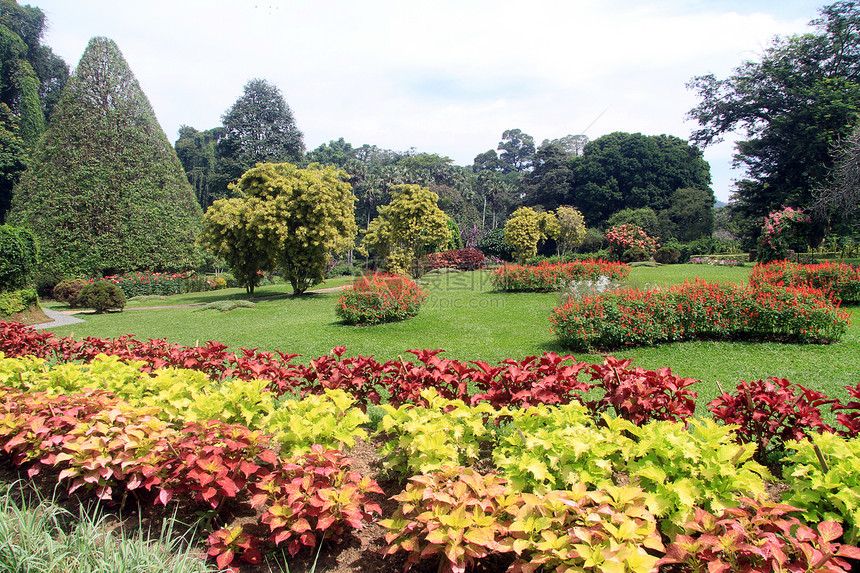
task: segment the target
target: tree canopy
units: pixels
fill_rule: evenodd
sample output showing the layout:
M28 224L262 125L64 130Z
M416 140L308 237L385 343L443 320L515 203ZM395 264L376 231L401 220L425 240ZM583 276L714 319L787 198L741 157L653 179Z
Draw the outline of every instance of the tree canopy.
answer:
M692 142L704 146L718 141L727 133L741 131L747 138L736 143L735 164L746 169L746 178L738 183L734 197L742 214L751 219L748 228L760 227L765 215L783 205L806 207L812 200L814 190L824 185L833 166L832 148L835 142L847 136L856 123L860 102L860 8L855 1L840 1L820 9L820 17L810 22L814 30L807 34L776 38L758 60L743 62L729 78L719 79L712 74L696 77L689 84L702 101L688 115L702 126L692 134Z
M345 174L332 166L322 167L313 163L303 170L289 163L263 163L245 172L233 188L238 197L216 201L205 214L204 229L199 241L209 250L227 261L236 277L251 295L260 281L260 272L281 268L295 295L303 294L309 287L322 282L329 258L352 247L357 228L354 218L353 196L349 184L343 181Z
M199 226L200 210L173 149L157 121L150 104L115 43L107 38L92 38L89 43L55 110L50 124L33 153L32 165L24 174L14 192L11 221L31 229L39 240L44 265L59 273L91 275L138 270L164 270L188 268L196 263L194 242Z
M222 185L235 181L245 172L258 163L301 162L304 154L303 134L297 127L292 111L278 88L264 79L256 78L246 83L242 95L222 116L224 132L218 143L217 149Z

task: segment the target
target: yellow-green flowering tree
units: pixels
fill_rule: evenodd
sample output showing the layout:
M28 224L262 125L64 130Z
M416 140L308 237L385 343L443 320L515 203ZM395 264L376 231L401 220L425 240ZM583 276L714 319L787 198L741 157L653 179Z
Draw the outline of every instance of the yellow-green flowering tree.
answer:
M427 188L412 184L394 186L391 191L392 199L390 204L379 208L379 215L370 224L362 243L363 252L373 252L385 260L385 268L390 272L400 274L410 273L414 276L421 275L420 260L422 256L446 244L450 239L450 231L448 225L448 217L438 206L438 195Z
M227 262L238 280L251 295L259 283L260 273L280 267L286 280L291 283L295 296L303 293L310 287L323 281L326 263L331 255L343 252L352 246L357 229L354 217L354 199L350 185L343 180L345 174L333 167L321 167L315 163L302 170L289 163L261 163L243 174L231 188L240 197L216 201L206 212L200 243L214 254Z
M570 206L560 206L555 211L555 215L558 223L559 231L557 238L556 238L559 257L563 258L567 251L581 244L586 234L586 227L583 215L578 209Z
M538 244L548 238L555 238L559 236L559 224L553 212L538 213L529 207L521 207L514 212L505 223L505 242L512 247L518 263L522 264L528 259L536 255Z

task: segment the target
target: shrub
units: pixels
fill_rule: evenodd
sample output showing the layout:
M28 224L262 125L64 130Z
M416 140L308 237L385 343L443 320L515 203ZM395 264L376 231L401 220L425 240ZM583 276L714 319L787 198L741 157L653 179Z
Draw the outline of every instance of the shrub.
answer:
M815 264L798 264L783 260L769 263L756 265L750 275L750 283L755 286L765 284L804 288L822 289L834 298L846 303L860 303L860 268L844 263L826 262Z
M698 280L664 290L623 290L578 298L570 297L551 313L551 329L564 345L573 349L608 349L705 338L727 339L784 340L825 343L839 340L847 328L849 315L835 307L821 291L765 286L757 288L724 283L708 283Z
M656 251L654 257L655 261L662 264L675 264L679 262L681 254L677 248L669 246L663 246Z
M426 270L432 270L440 268L452 268L464 271L471 271L483 268L485 257L479 250L471 248L457 249L428 255L426 265Z
M123 309L126 303L126 298L121 289L115 284L105 281L99 281L85 286L80 292L77 298L77 306L95 309L96 313L103 313L109 309Z
M28 230L7 225L0 225L0 290L15 290L28 286L38 263L38 250L35 238Z
M62 281L54 286L53 291L54 298L58 301L65 303L74 309L78 304L78 299L81 292L88 283L81 279L70 279Z
M805 227L812 219L801 210L796 210L789 207L783 207L782 209L772 212L765 218L763 232L760 237L758 248L758 261L765 263L786 258L788 249L803 250L806 246Z
M608 277L612 281L622 281L629 275L630 269L626 264L613 263L600 260L587 260L569 263L541 263L535 266L519 265L505 265L494 270L491 275L491 281L495 289L509 291L520 291L543 292L557 290L568 284L583 280L597 281L601 276Z
M616 260L622 259L623 255L627 250L635 248L640 249L645 252L646 258L650 258L660 245L640 227L633 224L628 223L612 227L606 232L606 239L610 246L610 251Z
M621 261L625 263L645 261L650 258L648 253L644 248L634 247L624 251L621 256Z
M30 308L38 304L37 292L33 289L22 289L15 291L0 293L0 316L8 316L25 311Z
M186 272L168 273L151 272L147 271L130 273L122 275L105 276L103 280L115 284L120 288L127 299L141 295L163 295L167 296L192 292L204 292L216 289L216 281L196 274L190 271ZM94 283L96 279L87 282Z
M505 241L505 232L503 228L497 228L488 232L478 240L477 248L488 257L495 257L502 260L510 261L512 258L512 249Z
M415 316L428 297L414 281L405 276L373 274L358 279L344 291L339 300L336 309L337 315L349 324L375 324L402 320Z

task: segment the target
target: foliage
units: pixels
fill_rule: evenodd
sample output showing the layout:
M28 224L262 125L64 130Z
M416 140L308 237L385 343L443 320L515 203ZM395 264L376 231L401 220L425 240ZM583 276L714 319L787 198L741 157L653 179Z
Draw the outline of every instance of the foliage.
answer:
M374 274L361 277L355 280L352 285L343 291L335 309L338 316L348 324L375 324L403 320L415 316L427 298L427 294L421 290L415 282L407 277L399 275L378 275Z
M495 257L502 260L511 260L512 256L511 246L505 242L505 233L503 228L497 228L490 231L477 240L477 248L483 252L487 257Z
M654 254L654 260L659 263L664 264L675 264L679 262L681 254L677 248L669 246L663 246L656 250Z
M349 184L342 180L343 173L330 167L321 168L318 164L312 164L303 170L288 163L274 164L258 164L244 173L235 187L242 197L216 201L206 214L200 242L215 255L227 261L236 277L249 293L253 293L261 278L260 272L280 267L296 295L303 294L310 286L323 282L326 265L331 254L341 253L350 247L357 230L353 214L353 198Z
M756 265L750 274L750 284L756 286L765 284L774 285L782 285L790 287L820 289L835 299L847 303L860 303L860 268L843 263L831 262L825 262L813 264L798 264L787 261L776 261L768 264Z
M856 545L860 539L860 441L826 432L812 435L807 439L786 442L785 447L790 453L784 460L786 464L783 475L790 488L786 495L786 502L798 508L802 512L803 518L810 522L824 520L842 523L846 528L844 541Z
M498 549L500 539L506 530L500 522L511 493L504 479L494 474L482 475L470 468L449 465L433 473L412 477L403 492L392 498L400 503L393 517L379 522L387 530L385 540L388 545L383 551L389 555L403 550L408 553L405 570L424 559L439 554L439 573L462 573L477 560Z
M622 282L629 274L630 268L627 264L588 259L590 260L567 263L541 263L535 266L513 265L505 265L494 269L491 275L492 284L497 289L507 291L549 291L560 290L568 284L583 280L596 280L602 276L608 277L611 281Z
M672 227L669 233L662 233L663 237L673 236L680 241L687 242L702 238L710 238L714 229L714 209L715 199L713 193L710 189L694 188L682 188L674 191L670 198L670 205L665 211L661 212L669 221Z
M480 456L482 442L487 443L493 439L493 434L486 424L498 414L486 403L469 408L463 401L444 399L433 387L421 391L420 396L423 405L404 404L397 408L387 404L381 405L385 413L380 425L380 431L389 437L379 450L386 469L402 476L437 471L450 464L461 465L474 464Z
M586 234L585 220L581 212L574 207L568 206L560 206L555 209L555 214L559 228L559 232L556 240L559 256L563 258L567 252L581 244Z
M583 484L576 484L567 491L553 491L541 496L525 493L504 509L514 518L508 527L509 535L501 544L503 549L514 551L519 557L510 570L514 573L530 573L536 570L575 571L598 573L647 573L654 571L658 559L650 554L647 548L659 553L664 549L656 524L656 519L645 506L645 497L638 488L608 486L605 491L587 491Z
M724 393L709 404L708 409L723 424L737 426L735 430L739 442L756 444L756 460L766 464L770 455L783 449L787 440L801 440L809 437L813 432L833 431L822 419L820 407L834 402L822 393L808 389L800 385L794 385L785 379L772 377L765 381L761 380L751 383L740 381L734 394Z
M44 266L71 276L78 274L95 276L142 269L181 269L195 265L194 238L199 227L200 211L180 164L157 120L147 99L115 43L105 38L92 38L54 111L52 121L33 153L31 165L16 188L10 220L31 230L38 239Z
M758 259L762 264L785 259L789 248L795 248L799 241L805 243L806 238L801 227L810 222L810 218L800 210L796 210L789 207L785 207L779 210L771 212L765 219L763 232L759 240Z
M738 183L735 197L740 215L749 222L747 231L756 237L766 215L784 205L805 208L811 203L814 191L824 185L832 171L834 161L831 153L832 145L852 132L860 102L860 86L857 82L860 54L853 47L856 41L860 12L854 3L840 1L820 8L820 17L810 23L814 29L806 34L775 38L759 57L743 63L727 78L719 79L712 74L696 77L687 84L700 97L700 103L688 115L702 127L692 134L692 143L703 146L718 142L726 133L745 132L746 140L735 143L735 162L746 168L747 178Z
M559 236L560 230L558 222L553 212L539 213L528 207L521 207L514 212L505 223L505 241L512 249L517 262L522 264L537 253L538 244L550 238L555 238Z
M278 88L264 79L256 78L247 82L243 89L243 95L222 115L223 132L216 132L217 174L213 191L216 196L226 197L227 185L239 179L241 175L259 163L297 163L304 157L303 133L297 128L292 111Z
M109 309L123 309L126 303L126 299L121 289L116 285L107 281L99 281L87 285L80 291L75 304L83 308L91 308L95 309L96 313L103 313Z
M586 144L583 154L572 162L573 180L561 204L575 204L583 214L588 225L592 226L605 221L614 213L626 208L637 209L649 207L657 212L670 208L675 190L689 188L700 189L712 198L714 193L710 190L710 169L700 149L691 145L684 139L670 135L648 136L638 133L615 132L600 137Z
M3 292L0 292L0 316L10 316L17 313L23 312L31 308L38 306L38 297L36 291L28 288Z
M9 225L0 225L0 286L0 292L8 290L17 290L30 285L39 261L39 250L34 236L26 229L13 227Z
M217 142L224 137L224 129L220 127L211 129L201 132L187 125L182 125L179 130L179 137L174 145L177 156L181 163L189 182L193 189L198 202L204 211L217 199L225 198L228 192L226 181L218 177L216 151Z
M79 295L84 287L91 283L81 279L68 279L62 281L53 287L53 295L56 301L67 304L72 308L76 308Z
M0 224L4 221L11 205L13 190L21 175L27 167L27 159L29 150L20 136L17 120L5 102L0 102Z
M379 216L370 223L361 248L375 253L385 260L385 269L394 274L404 274L408 272L415 276L420 276L420 260L426 254L448 243L451 237L447 222L448 218L437 205L438 195L418 185L404 185L392 186L391 193L392 199L390 204L379 208Z
M194 292L203 292L215 289L214 281L190 271L171 273L162 273L146 271L117 275L106 276L102 279L117 285L127 298L149 295L170 295Z
M612 227L606 232L606 239L610 246L610 251L616 260L621 260L624 253L631 249L636 248L644 252L648 258L652 257L655 252L660 246L654 238L648 236L641 227L631 224L624 224L614 227Z
M574 349L602 348L606 349L703 338L745 338L761 340L796 340L802 342L828 343L839 340L847 328L849 314L839 310L820 290L761 285L757 288L720 283L708 283L698 279L694 282L661 290L622 290L577 298L571 297L554 309L550 319L552 331L565 346Z
M360 427L371 420L360 410L354 407L355 398L342 389L326 389L323 395L306 395L300 400L286 400L259 425L273 435L273 441L280 444L282 455L291 456L305 454L310 451L312 445L318 444L329 450L336 449L340 450L353 448L358 440L367 439L367 431Z
M821 218L835 222L850 223L860 207L860 157L860 126L855 126L852 132L843 140L836 143L834 147L835 171L832 181L827 182L816 189L813 207L813 212Z
M796 518L789 515L795 508L789 505L757 501L742 497L743 507L726 509L718 516L702 509L697 509L693 520L684 525L688 533L677 535L658 564L682 563L691 571L730 572L810 571L833 573L842 573L851 570L851 564L843 558L860 558L860 549L846 544L835 542L842 534L842 527L831 521L819 523L814 529L802 523Z
M471 271L483 268L485 259L484 254L474 248L464 248L435 253L428 255L425 267L429 270L441 268L451 268L466 271Z

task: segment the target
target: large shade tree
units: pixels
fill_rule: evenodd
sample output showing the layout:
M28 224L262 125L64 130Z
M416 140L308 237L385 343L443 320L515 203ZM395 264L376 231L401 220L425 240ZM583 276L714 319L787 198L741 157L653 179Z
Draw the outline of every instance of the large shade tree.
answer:
M200 237L201 244L217 256L227 261L236 277L249 293L253 294L262 272L281 267L284 277L292 284L294 295L301 295L310 287L323 281L326 265L332 256L343 252L352 247L357 228L354 217L354 199L350 186L344 179L346 174L332 166L322 167L313 163L303 170L289 163L266 163L247 170L232 188L237 197L217 201L206 211L203 232Z
M116 44L108 38L92 38L53 113L51 123L33 153L32 166L24 174L14 192L11 220L32 230L40 242L43 264L56 273L93 275L138 270L166 270L188 268L196 263L194 241L198 231L201 212L175 153L157 121L150 104Z
M824 185L833 166L832 148L835 142L849 135L860 110L860 5L853 1L841 1L821 8L819 18L812 21L813 31L807 34L776 38L758 60L744 62L727 78L719 79L712 74L694 78L688 86L698 93L701 102L688 115L702 126L692 134L692 141L703 146L717 142L727 134L740 131L746 138L736 143L735 164L746 169L746 178L738 182L734 198L738 204L737 213L749 219L746 228L752 232L760 231L762 221L767 214L785 205L804 208L813 201L814 190Z

